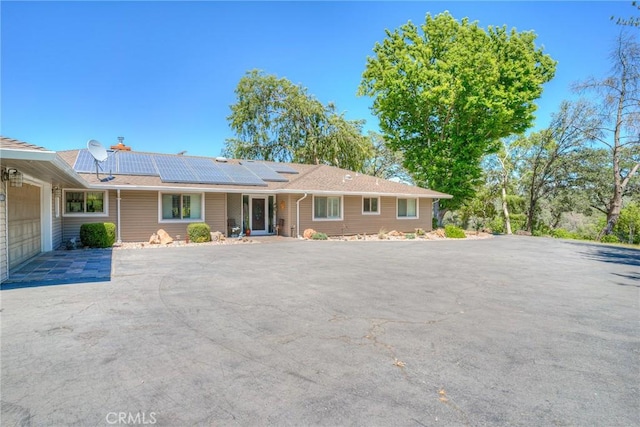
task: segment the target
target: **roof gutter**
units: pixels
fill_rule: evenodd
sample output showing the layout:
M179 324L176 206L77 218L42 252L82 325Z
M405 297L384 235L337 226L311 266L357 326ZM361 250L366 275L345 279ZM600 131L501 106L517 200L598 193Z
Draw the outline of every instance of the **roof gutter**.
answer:
M385 196L396 197L437 199L451 199L453 196L441 193L433 194L397 193L367 192L369 191L351 191L309 190L271 189L266 189L263 187L247 188L249 187L229 188L224 188L220 189L203 186L199 187L165 186L160 186L156 185L152 186L125 184L120 185L111 183L86 183L87 187L99 189L143 190L154 191L166 191L201 192L209 193L260 194L294 194L307 193L333 195L360 196L387 197Z
M3 159L22 160L45 161L53 162L57 156L56 152L52 151L28 150L15 149L5 148L0 148L0 155Z
M300 238L300 231L299 233L300 227L300 202L305 199L308 195L309 194L305 192L303 197L297 200L296 203L296 227L297 237Z

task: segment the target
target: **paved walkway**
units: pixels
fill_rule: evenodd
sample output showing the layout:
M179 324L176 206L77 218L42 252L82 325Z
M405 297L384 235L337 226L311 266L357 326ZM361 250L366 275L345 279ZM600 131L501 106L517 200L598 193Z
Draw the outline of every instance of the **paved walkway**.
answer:
M62 284L103 281L111 281L112 257L112 249L96 249L84 250L59 250L42 253L18 269L11 272L9 279L1 284L1 290L17 288Z
M64 284L104 281L112 280L112 249L80 249L78 250L60 250L42 253L16 270L11 272L9 279L0 285L1 290L20 288ZM262 243L268 243L299 240L297 239L270 235L268 236L253 236L251 240ZM174 246L184 246L179 243Z

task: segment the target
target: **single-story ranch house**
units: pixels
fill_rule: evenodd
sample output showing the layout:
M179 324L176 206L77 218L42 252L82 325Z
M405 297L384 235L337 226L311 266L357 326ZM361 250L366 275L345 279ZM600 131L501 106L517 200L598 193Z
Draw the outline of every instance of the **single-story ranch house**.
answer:
M58 248L70 239L78 238L81 224L92 222L114 222L118 241L147 241L153 233L162 228L172 236L186 236L187 224L194 222L205 222L214 230L233 236L237 234L299 236L307 227L331 235L374 234L382 228L408 232L420 228L429 231L432 227L432 205L434 200L452 197L447 194L361 174L326 165L313 165L198 157L175 154L146 153L133 151L121 142L109 151L107 159L96 164L91 152L85 148L58 152L10 138L0 137L0 170L2 181L0 188L0 280L7 280L10 271L41 252Z

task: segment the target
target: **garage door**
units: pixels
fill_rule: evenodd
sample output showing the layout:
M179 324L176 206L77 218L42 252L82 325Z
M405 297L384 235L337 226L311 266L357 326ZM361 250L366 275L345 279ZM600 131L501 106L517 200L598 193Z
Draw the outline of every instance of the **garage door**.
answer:
M9 259L9 270L41 252L40 187L35 186L24 183L22 187L8 187L7 197L8 223Z

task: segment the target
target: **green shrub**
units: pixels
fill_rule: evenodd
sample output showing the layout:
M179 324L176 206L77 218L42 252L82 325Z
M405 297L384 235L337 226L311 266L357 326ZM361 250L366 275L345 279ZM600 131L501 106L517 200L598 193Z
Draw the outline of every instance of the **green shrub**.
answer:
M489 228L490 229L492 233L504 233L505 231L505 226L504 221L502 217L493 217L487 224L487 228Z
M438 222L437 218L432 218L432 230L434 230L438 228Z
M408 239L415 239L415 234L411 233L407 233L406 235L405 233L405 238Z
M211 241L210 227L208 224L200 222L201 223L192 223L188 225L187 229L187 233L190 241L196 243L200 243L207 242Z
M460 228L450 224L445 226L445 236L448 238L465 238L466 236L463 230Z
M80 238L82 245L94 248L107 248L114 245L116 238L116 227L114 223L86 223L81 225L80 232Z
M601 238L601 242L606 243L619 243L620 241L620 239L615 235L611 234L609 235L605 235Z
M555 238L568 239L576 239L578 240L582 238L580 234L575 232L571 232L565 229L561 228L559 228L551 230L551 236Z
M311 237L311 239L316 240L327 240L328 238L327 234L320 232L315 232Z
M571 234L568 230L561 228L556 228L558 229L553 229L551 232L551 236L555 238L558 238L567 239L571 238Z

